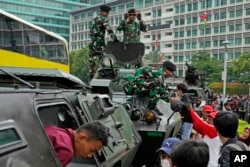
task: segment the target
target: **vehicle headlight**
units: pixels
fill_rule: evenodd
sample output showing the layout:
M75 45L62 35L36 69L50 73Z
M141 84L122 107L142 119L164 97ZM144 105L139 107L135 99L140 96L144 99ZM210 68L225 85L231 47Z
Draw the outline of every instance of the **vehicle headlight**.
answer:
M103 56L102 60L102 64L107 67L110 67L111 66L110 62L110 60L113 66L116 62L116 61L113 55L111 54L107 54Z
M148 123L152 123L156 121L156 114L152 111L146 111L144 114L144 120Z

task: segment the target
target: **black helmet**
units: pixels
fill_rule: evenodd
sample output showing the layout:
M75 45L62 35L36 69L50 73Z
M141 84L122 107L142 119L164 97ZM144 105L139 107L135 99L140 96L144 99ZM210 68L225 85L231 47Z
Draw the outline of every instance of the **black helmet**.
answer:
M173 100L175 101L171 101L171 108L174 112L178 112L181 111L182 107L184 106L183 102L182 102L178 100Z

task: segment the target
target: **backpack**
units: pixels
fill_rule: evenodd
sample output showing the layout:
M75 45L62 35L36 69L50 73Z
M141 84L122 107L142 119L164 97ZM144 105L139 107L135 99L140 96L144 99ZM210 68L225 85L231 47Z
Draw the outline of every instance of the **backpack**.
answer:
M238 145L234 143L232 143L225 146L228 147L235 149L237 151L250 151L250 149L245 143L241 142L243 145L245 150L244 150Z

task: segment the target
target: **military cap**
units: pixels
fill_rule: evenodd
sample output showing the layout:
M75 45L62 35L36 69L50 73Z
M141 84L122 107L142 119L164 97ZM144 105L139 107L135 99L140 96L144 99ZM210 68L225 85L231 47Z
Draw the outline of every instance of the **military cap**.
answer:
M172 72L175 71L176 71L176 67L172 62L168 61L164 61L163 63L163 67Z
M101 5L100 8L100 10L105 12L109 13L109 12L111 9L109 6L105 5Z

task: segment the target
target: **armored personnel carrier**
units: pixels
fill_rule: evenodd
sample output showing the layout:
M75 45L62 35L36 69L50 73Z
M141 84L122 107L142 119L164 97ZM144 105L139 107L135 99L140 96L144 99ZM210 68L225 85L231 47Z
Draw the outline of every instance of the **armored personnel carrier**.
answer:
M135 128L128 114L129 110L123 105L111 101L108 95L104 95L89 93L87 87L77 78L68 74L63 73L57 70L28 69L24 68L7 68L1 67L0 70L0 155L0 166L7 167L15 167L19 166L26 167L60 167L61 165L57 157L53 147L48 138L44 130L44 126L48 125L52 125L63 128L70 128L75 129L87 122L98 120L105 124L109 133L108 145L90 159L78 158L73 159L67 167L78 167L82 166L91 167L129 167L141 143L141 137Z
M143 43L134 43L112 42L108 42L107 47L106 54L103 55L102 63L102 67L96 73L93 79L91 80L90 85L93 89L99 93L109 94L112 100L119 103L123 105L128 109L128 113L133 123L135 128L139 133L142 139L142 142L138 151L137 152L135 157L132 162L132 166L136 167L145 166L159 166L159 155L156 154L156 150L160 147L164 139L170 137L176 136L178 132L181 125L181 117L179 113L175 112L171 109L170 104L162 100L159 100L154 111L147 108L148 99L146 95L144 96L130 95L126 95L123 88L125 82L123 77L127 75L135 72L137 66L141 64L142 57L144 54L145 48ZM156 114L160 112L161 114Z

